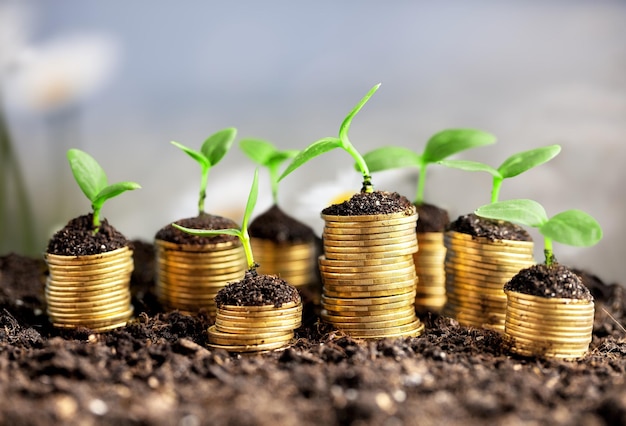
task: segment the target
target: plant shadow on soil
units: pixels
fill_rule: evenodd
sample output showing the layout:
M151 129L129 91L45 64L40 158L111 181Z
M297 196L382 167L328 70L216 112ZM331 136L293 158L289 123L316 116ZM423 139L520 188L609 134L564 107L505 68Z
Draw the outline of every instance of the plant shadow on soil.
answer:
M42 260L9 255L0 258L0 424L31 425L67 424L170 425L235 424L239 425L376 424L443 424L458 425L485 424L626 424L626 331L622 326L626 320L626 298L623 286L606 284L591 274L579 271L596 300L596 312L593 338L588 355L579 361L544 360L510 355L501 335L493 331L459 326L455 320L434 315L425 316L426 332L418 338L359 341L332 331L316 319L319 307L304 295L305 307L303 323L291 348L268 353L239 355L207 348L207 328L213 323L202 311L193 316L162 312L154 295L154 250L152 245L135 241L135 268L131 284L136 318L124 328L96 335L85 329L63 330L53 328L45 315L44 286L46 269Z

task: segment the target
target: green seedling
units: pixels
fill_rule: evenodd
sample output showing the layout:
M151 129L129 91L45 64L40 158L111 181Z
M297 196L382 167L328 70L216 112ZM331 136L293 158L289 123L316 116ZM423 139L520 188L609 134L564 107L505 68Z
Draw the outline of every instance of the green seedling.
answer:
M363 182L361 192L373 192L374 190L371 180L370 171L367 164L361 155L353 146L348 137L348 133L352 120L370 98L380 87L380 83L372 88L360 101L346 117L340 126L339 137L329 137L323 138L311 144L297 155L280 177L279 181L308 161L317 156L336 148L342 148L355 160L357 169L363 175Z
M491 195L491 203L498 202L501 185L504 179L514 177L530 169L538 166L552 159L560 152L561 148L558 144L517 153L508 158L496 169L488 165L473 161L457 160L443 160L438 163L450 167L468 171L483 171L492 175L493 179Z
M223 158L230 148L235 139L237 131L235 128L226 128L215 133L207 138L201 147L200 151L189 148L175 141L170 141L173 145L179 148L199 163L202 171L200 188L198 206L199 215L205 214L205 203L207 182L210 169L216 165Z
M489 133L472 129L448 129L437 133L429 139L422 153L417 153L407 148L391 146L378 148L365 154L364 158L371 172L406 167L415 167L419 169L418 183L415 204L420 206L424 201L424 191L426 179L426 169L429 164L439 162L455 154L468 149L495 143L497 138Z
M557 214L549 219L542 205L532 200L522 199L519 200L510 200L489 204L476 209L475 214L482 217L513 222L532 227L537 228L544 238L544 244L545 264L549 266L556 262L553 252L552 241L574 246L585 247L594 245L602 239L602 230L598 222L588 214L580 210L572 209Z
M240 141L240 147L244 153L256 163L268 169L270 177L273 202L278 205L278 196L279 168L282 163L288 159L293 158L300 152L297 150L278 150L274 145L267 141L258 139L245 139Z
M126 191L141 188L140 185L134 182L121 182L109 185L106 174L102 168L94 158L85 152L78 149L70 149L67 153L67 157L74 177L79 186L88 199L90 200L93 211L93 220L94 234L99 231L100 223L100 213L103 206L106 201Z
M248 224L253 210L256 204L258 195L258 169L255 169L253 180L243 217L241 229L228 229L202 230L187 228L173 223L172 226L180 230L190 234L205 237L227 234L230 235L237 236L240 240L243 246L247 261L248 267L251 270L255 269L257 265L254 260L248 230Z

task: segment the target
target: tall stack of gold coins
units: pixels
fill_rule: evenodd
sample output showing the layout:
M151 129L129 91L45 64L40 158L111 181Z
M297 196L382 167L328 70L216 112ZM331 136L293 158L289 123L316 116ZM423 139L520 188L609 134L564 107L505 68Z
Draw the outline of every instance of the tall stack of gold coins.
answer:
M443 232L421 232L417 234L419 249L413 256L416 270L418 278L416 300L415 302L416 308L419 312L440 312L445 304L446 300L445 273L444 265L446 252L446 248L444 244Z
M553 358L574 359L583 357L587 351L592 338L594 319L594 301L563 298L548 298L507 290L507 307L505 325L505 336L509 338L512 344L511 351L525 356L539 356Z
M483 237L476 237L462 232L450 231L444 234L444 243L447 249L445 264L447 301L442 313L458 320L461 325L490 328L504 332L505 316L507 301L503 288L506 283L522 269L532 266L535 262L533 256L533 245L532 241L493 240Z
M195 314L200 309L206 309L212 317L216 315L215 295L230 282L240 280L244 275L247 268L245 253L239 240L198 245L190 244L178 244L162 240L156 238L155 243L157 264L156 291L159 302L167 309L176 309L188 314Z
M232 352L248 352L272 350L281 348L289 344L294 335L294 330L301 326L302 319L302 301L283 303L279 308L273 305L247 306L223 305L217 308L216 323L208 329L209 346L226 350Z
M373 339L386 337L417 336L423 332L424 326L415 314L416 276L413 254L417 251L417 240L415 230L417 215L414 210L408 217L405 212L392 214L345 216L321 215L325 222L323 237L324 255L320 256L319 263L323 286L321 319L355 338Z
M133 265L132 251L126 247L99 254L80 256L57 255L48 253L44 256L50 272L46 282L45 295L47 306L47 313L54 326L64 328L86 327L96 332L101 332L124 326L131 317L133 310L129 286Z
M317 254L315 241L308 242L294 243L286 242L278 243L271 240L251 237L251 243L252 249L259 266L257 269L260 274L276 275L290 284L297 288L309 285L315 282L317 278L316 276Z

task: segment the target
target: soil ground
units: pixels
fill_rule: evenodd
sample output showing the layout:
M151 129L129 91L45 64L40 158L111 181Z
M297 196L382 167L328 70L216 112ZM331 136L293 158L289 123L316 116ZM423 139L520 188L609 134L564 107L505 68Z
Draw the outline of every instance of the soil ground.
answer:
M136 319L123 328L96 335L87 330L63 331L51 327L45 314L44 297L45 264L40 260L11 255L0 257L0 425L207 425L344 425L462 425L495 424L520 425L583 425L626 424L626 318L626 298L623 286L605 284L593 275L583 273L583 280L596 299L596 314L593 339L588 356L578 361L542 360L508 354L500 334L492 331L462 327L453 320L432 315L422 318L427 326L425 334L416 338L358 341L331 330L317 320L318 305L306 300L304 322L290 348L262 354L237 355L207 348L207 329L211 322L202 312L193 316L161 312L153 293L153 247L134 241L136 266L132 283Z

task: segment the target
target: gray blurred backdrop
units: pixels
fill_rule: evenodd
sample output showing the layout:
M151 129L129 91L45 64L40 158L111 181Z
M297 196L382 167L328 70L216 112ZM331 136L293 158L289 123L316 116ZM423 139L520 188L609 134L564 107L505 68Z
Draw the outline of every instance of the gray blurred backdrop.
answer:
M3 107L35 216L36 253L43 252L51 232L74 216L87 213L91 208L70 175L64 152L71 147L83 148L101 162L111 181L136 180L144 188L120 196L104 205L103 215L128 237L151 241L157 229L174 220L195 215L200 170L192 160L169 143L172 139L197 149L208 135L227 126L237 127L239 137L261 137L284 149L301 149L320 137L336 135L343 117L376 82L383 85L354 120L349 137L362 153L384 145L398 145L421 151L430 135L448 127L475 127L496 134L498 144L457 155L496 166L515 152L559 142L564 150L555 160L503 184L501 199L532 198L544 205L550 216L568 208L581 208L598 219L604 230L604 240L592 248L573 248L555 244L555 253L562 263L589 270L607 281L624 281L626 151L626 1L315 1L125 1L87 2L80 0L0 1L0 27L4 26L4 38ZM320 210L341 193L358 190L360 183L349 155L335 150L306 164L281 183L280 205L289 212L321 232ZM20 80L35 54L57 40L95 37L105 40L101 64L95 57L95 87L79 87L75 97L65 85L80 84L80 56L68 81L54 84L43 105L29 105ZM486 174L455 171L435 165L429 168L426 199L448 209L453 219L488 202L492 178ZM210 173L207 211L240 220L254 167L236 145ZM378 189L392 189L414 198L417 174L413 169L374 174ZM262 172L258 213L271 205L267 173ZM15 189L0 201L15 221L23 217L15 205ZM22 250L16 237L5 229L2 251ZM537 260L542 261L541 240L536 232ZM0 226L16 231L18 222L7 221Z

